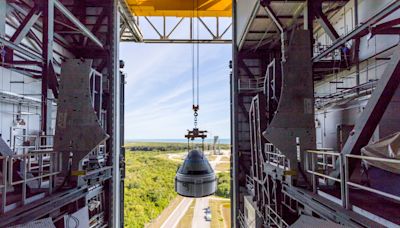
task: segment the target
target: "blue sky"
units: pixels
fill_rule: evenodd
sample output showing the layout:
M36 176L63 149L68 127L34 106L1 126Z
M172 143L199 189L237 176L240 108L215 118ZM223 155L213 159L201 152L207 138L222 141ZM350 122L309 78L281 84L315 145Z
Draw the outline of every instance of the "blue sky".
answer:
M182 138L188 129L193 128L192 95L192 63L191 44L154 44L120 43L120 58L126 62L124 70L127 74L125 114L125 139L153 139ZM200 97L199 128L208 130L213 135L217 135L223 138L230 138L230 128L229 63L231 56L231 45L225 44L205 44L200 46Z

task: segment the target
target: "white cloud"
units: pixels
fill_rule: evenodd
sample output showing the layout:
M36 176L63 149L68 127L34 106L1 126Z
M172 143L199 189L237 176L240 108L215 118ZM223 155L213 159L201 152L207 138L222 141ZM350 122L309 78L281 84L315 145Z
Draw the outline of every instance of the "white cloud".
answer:
M182 138L187 128L193 127L193 114L191 108L192 103L191 60L189 45L165 45L130 44L121 46L121 58L125 60L125 70L128 74L126 92L125 135L127 139L138 138ZM229 82L229 76L228 61L230 57L230 47L217 45L204 45L200 54L200 102L201 106L199 120L200 126L212 131L214 135L219 135L225 139L230 136Z

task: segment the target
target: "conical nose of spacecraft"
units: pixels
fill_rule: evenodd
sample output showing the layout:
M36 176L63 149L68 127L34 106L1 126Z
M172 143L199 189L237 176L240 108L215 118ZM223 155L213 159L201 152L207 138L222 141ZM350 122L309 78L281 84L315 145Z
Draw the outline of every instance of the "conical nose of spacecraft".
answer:
M216 179L214 171L211 166L207 159L201 151L195 150L191 150L181 166L178 170L175 179L175 189L178 194L183 196L190 197L202 197L214 194L216 190Z

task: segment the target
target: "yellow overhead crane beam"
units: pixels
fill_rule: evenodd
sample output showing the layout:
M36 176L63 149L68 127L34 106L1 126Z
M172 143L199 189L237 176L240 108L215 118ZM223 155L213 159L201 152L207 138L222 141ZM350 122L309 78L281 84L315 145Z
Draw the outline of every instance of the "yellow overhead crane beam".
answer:
M136 16L155 16L178 17L232 17L232 0L125 0L132 14Z

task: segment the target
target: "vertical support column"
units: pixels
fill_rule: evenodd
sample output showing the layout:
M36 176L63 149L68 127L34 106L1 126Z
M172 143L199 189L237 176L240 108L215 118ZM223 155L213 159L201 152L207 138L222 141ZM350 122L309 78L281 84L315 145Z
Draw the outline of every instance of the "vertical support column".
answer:
M5 38L5 32L6 22L7 6L6 0L0 0L0 37Z
M353 61L355 61L356 69L356 85L359 86L360 84L360 70L359 57L359 53L360 39L361 38L357 37L355 39L355 44ZM358 13L358 0L354 0L354 27L353 29L357 27L359 22ZM357 89L357 93L359 93L359 89Z
M345 208L349 210L350 208L351 210L350 200L349 185L348 187L347 183L349 180L350 176L348 170L348 162L349 164L348 157L345 155L343 155L344 167L344 183L342 183L344 186L344 191L345 203Z
M7 173L7 171L8 157L4 157L2 161L2 174L3 172L2 183L3 187L1 189L2 194L1 199L2 199L0 203L0 213L4 213L5 211L6 204L7 200L6 201L7 191L7 180L8 176L6 175Z
M314 42L313 31L313 25L315 17L313 9L313 1L311 0L307 0L304 10L304 27L303 25L304 30L308 30L310 32L311 44L311 56L313 56L313 47L315 40Z
M308 31L310 35L311 59L314 55L314 47L315 41L313 31L313 27L315 16L314 10L313 1L314 0L307 0L306 5L304 9L304 29ZM312 180L313 188L316 188L317 184L316 180L315 175L313 175ZM315 162L311 162L311 167L313 171L315 170L316 166ZM313 73L313 64L311 60L311 70L312 78L314 78ZM305 153L305 157L309 160L310 153ZM314 85L312 88L314 95ZM315 98L313 96L313 102L315 102ZM313 189L314 193L316 193L316 189ZM312 157L315 154L311 154ZM318 3L321 4L323 3Z
M316 158L315 153L311 153L311 166L312 172L315 172L312 175L312 183L313 193L316 194L317 192L318 187L317 184L318 184L316 174L315 176L316 169L315 171L316 166L315 165L316 161L315 156ZM305 159L308 160L308 158ZM308 167L307 168L308 170Z
M107 62L108 63L107 70L110 88L110 92L107 110L107 131L110 136L108 143L108 150L112 157L110 162L113 168L112 175L112 180L107 184L109 201L109 206L108 217L112 220L109 221L110 227L121 227L121 215L120 176L120 149L121 151L120 124L121 115L120 108L120 88L119 63L119 55L118 51L119 41L119 22L118 1L114 0L110 1L108 21L108 35L107 44L109 47L109 51L110 55Z
M7 0L0 0L0 38L6 39L6 24L7 6ZM13 49L8 47L4 47L6 56L5 54L4 62L8 62L9 63L13 61ZM0 61L3 62L3 61L0 57Z
M232 205L231 210L231 223L234 228L240 227L239 224L238 214L239 208L239 181L238 177L239 171L239 162L238 158L239 154L238 149L238 109L238 72L239 74L238 65L238 57L236 19L236 1L232 1L232 6L232 62L231 87L231 142L232 146L231 157L231 167L232 165L231 174L231 190L232 188L231 201Z
M43 17L42 21L43 25L42 37L43 41L43 49L42 53L43 63L42 79L41 84L42 82L41 90L42 88L41 107L41 133L46 134L47 132L48 112L47 108L49 81L50 75L53 70L52 68L53 54L53 49L54 27L54 4L53 0L47 0L43 1L40 1L41 6L43 11Z
M120 152L120 174L121 172L120 189L120 227L124 227L124 190L125 168L125 157L124 136L124 113L125 107L124 109L125 101L125 76L126 75L121 72L120 73L120 114L121 112L120 119L120 147L121 145Z
M347 171L344 168L343 160L343 156L341 153L338 158L339 159L340 177L340 181L341 195L342 207L346 208L346 199L345 180L344 173ZM332 159L334 159L334 156L332 156Z

